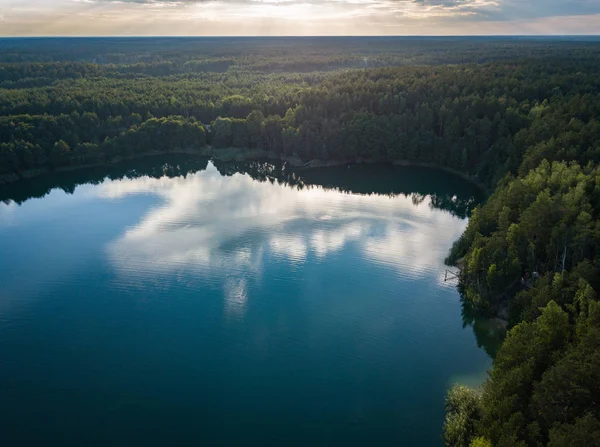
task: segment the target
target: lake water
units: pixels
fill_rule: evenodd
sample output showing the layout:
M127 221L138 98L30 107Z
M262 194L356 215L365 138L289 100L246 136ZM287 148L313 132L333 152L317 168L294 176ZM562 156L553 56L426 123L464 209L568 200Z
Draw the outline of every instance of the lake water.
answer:
M444 281L444 256L466 226L465 216L479 198L472 186L443 172L424 169L376 166L333 168L294 172L267 164L231 165L175 157L102 170L71 173L1 187L0 218L0 446L181 445L234 446L440 446L446 388L458 381L476 385L492 363L469 326L464 327L456 284Z

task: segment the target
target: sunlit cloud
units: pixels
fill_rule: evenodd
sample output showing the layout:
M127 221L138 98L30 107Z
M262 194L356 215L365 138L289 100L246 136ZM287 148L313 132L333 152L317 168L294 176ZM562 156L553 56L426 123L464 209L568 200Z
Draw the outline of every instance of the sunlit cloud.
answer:
M600 32L600 2L595 0L549 0L524 2L515 0L55 0L51 2L38 0L0 0L0 35L341 35L417 34L423 35L474 34L596 34Z

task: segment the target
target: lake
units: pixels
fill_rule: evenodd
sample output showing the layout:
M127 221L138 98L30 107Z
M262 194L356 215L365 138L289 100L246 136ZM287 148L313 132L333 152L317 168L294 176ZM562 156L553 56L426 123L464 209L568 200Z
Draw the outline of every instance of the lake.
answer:
M230 164L180 157L165 157L107 168L58 174L0 187L0 377L0 443L4 446L137 445L282 446L441 446L445 391L454 383L480 384L492 362L463 317L455 281L444 282L444 256L466 227L466 216L482 197L472 185L447 173L423 168L363 166L297 170L262 162Z

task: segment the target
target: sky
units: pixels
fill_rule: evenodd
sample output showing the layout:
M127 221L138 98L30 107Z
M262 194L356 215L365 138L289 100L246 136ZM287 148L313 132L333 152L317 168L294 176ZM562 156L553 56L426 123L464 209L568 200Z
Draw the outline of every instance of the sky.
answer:
M600 34L600 0L0 0L0 36L52 36L153 35L358 35L553 35Z

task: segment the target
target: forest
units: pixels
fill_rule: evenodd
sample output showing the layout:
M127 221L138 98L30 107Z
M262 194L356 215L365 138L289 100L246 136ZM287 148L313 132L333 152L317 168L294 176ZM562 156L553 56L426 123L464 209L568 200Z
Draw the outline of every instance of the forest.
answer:
M469 38L443 39L360 38L204 39L8 39L0 40L0 181L8 182L50 171L103 165L148 154L181 153L213 156L234 151L239 159L267 158L301 164L317 160L337 164L402 162L444 167L473 180L485 190L488 199L471 211L467 230L454 245L446 263L460 267L460 283L465 309L505 319L509 330L495 357L493 369L481 390L453 387L446 398L445 444L454 447L600 446L600 172L600 41L580 39Z

